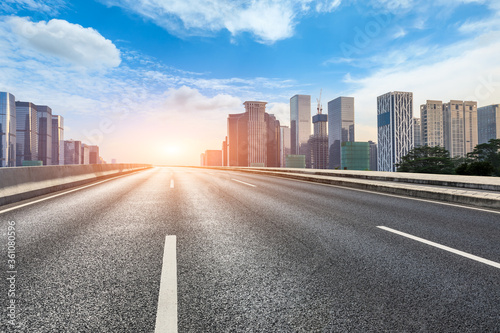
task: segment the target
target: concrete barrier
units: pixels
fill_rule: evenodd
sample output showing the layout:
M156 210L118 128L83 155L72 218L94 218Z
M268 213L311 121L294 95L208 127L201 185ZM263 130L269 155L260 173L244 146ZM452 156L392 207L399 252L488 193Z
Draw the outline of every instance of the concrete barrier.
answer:
M116 176L150 168L153 166L142 164L94 164L92 165L76 165L54 166L20 167L0 168L0 205L4 205L65 189Z
M406 173L400 173L365 171L334 170L271 168L231 167L206 167L213 169L239 171L260 174L339 186L348 187L384 193L436 200L482 207L500 209L500 177L487 177Z

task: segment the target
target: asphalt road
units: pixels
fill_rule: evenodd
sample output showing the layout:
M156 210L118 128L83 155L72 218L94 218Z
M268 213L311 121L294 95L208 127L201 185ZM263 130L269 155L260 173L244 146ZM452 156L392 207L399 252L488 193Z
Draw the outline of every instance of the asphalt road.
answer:
M500 263L500 213L491 212L272 177L204 169L156 168L106 182L0 214L1 256L3 270L0 288L2 307L0 332L154 332L166 235L177 235L177 254L178 329L184 332L500 332L500 269L377 227L383 226ZM9 222L15 225L15 297L9 297L8 238ZM15 330L8 322L9 302L15 299Z

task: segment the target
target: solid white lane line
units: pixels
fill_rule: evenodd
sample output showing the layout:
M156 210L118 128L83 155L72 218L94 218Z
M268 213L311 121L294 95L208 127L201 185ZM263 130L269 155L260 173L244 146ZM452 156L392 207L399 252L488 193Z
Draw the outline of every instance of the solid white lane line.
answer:
M246 182L235 179L231 179L232 180L246 185L248 186L255 187L257 186Z
M97 182L92 184L79 187L75 189L70 190L37 200L28 202L29 203L22 204L2 210L0 210L0 214L14 210L27 206L40 202L47 200L80 190L100 184L106 182L123 177L131 175L132 174L124 174L126 175L122 175L108 179Z
M418 237L402 232L383 226L378 226L376 227L399 235L415 240L434 247L456 254L488 265L492 266L496 268L500 268L500 263L499 263L486 259L449 247Z
M170 188L174 188L174 181L175 180L171 179L170 184Z
M155 328L155 333L177 333L177 272L176 249L176 235L167 235L165 241L162 269L157 312Z

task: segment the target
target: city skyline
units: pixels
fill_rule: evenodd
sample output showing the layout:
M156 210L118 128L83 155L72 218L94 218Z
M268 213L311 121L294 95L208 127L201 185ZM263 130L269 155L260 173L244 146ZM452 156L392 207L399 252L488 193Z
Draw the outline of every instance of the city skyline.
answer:
M112 1L36 1L8 1L0 7L0 32L5 37L1 47L0 90L16 95L16 100L49 106L66 120L65 138L73 137L101 147L106 160L198 165L200 151L219 148L226 131L225 122L227 114L240 112L243 100L267 100L267 112L274 115L284 125L289 124L289 98L297 94L310 95L314 101L322 87L324 102L340 96L353 96L356 101L356 139L361 141L376 140L376 97L389 91L413 91L415 116L426 100L474 100L478 107L500 103L500 65L496 59L500 49L500 5L493 0L457 3L453 1L396 3L379 0L361 3L311 1L269 2L257 1L246 7L232 2L216 1L221 9L218 14L192 0L187 7L174 6L175 2L156 2L156 7L147 7L144 2ZM441 20L431 20L438 12Z

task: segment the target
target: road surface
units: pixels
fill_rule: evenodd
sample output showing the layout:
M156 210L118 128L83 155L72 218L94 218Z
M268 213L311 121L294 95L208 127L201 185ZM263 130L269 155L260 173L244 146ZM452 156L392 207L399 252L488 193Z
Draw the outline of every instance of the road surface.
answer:
M0 207L1 258L3 263L1 332L154 332L158 314L167 313L158 304L161 276L173 268L164 266L166 238L175 235L174 257L177 264L175 285L162 286L162 291L177 291L178 332L475 332L500 331L500 213L266 176L216 170L162 167L121 177L41 201L31 200L28 205L8 211ZM9 224L15 228L15 273L7 273ZM7 295L13 284L16 295ZM15 310L7 308L14 299Z

